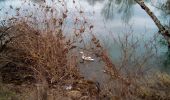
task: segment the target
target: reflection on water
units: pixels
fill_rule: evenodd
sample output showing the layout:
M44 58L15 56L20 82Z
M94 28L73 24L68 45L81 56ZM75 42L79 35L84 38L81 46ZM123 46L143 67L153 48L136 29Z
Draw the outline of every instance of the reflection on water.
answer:
M135 5L135 4L134 0L108 0L105 4L103 8L102 13L106 19L112 19L115 13L116 13L122 14L122 19L126 22L128 22L132 16L133 12L133 5Z
M89 4L90 5L94 5L98 2L102 3L103 2L106 0L86 0Z
M134 8L133 8L136 3L134 0L103 0L104 4L104 5L101 12L102 14L105 18L106 19L113 19L115 15L115 14L119 14L123 15L121 16L123 21L127 23L128 23L131 18L133 14L133 9L136 9ZM90 5L95 5L96 2L99 1L101 2L101 0L87 0L87 3L88 1ZM145 0L145 2L147 2L150 0Z
M112 19L113 18L115 13L116 13L115 10L116 10L116 6L114 2L112 1L114 0L109 0L106 4L105 2L104 8L103 6L102 12L101 12L106 19Z
M39 3L40 4L45 3L45 0L29 0L35 3Z

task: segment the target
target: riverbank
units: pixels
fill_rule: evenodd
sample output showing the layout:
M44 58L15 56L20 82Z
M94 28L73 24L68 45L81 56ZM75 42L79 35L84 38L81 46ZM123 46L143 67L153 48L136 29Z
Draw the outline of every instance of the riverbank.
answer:
M0 68L1 74L0 97L3 100L11 99L22 100L72 100L104 100L139 99L169 99L170 81L170 75L163 73L159 73L154 75L140 76L141 74L138 72L133 72L130 74L125 74L120 70L118 70L118 66L115 65L107 55L107 52L103 50L99 40L93 35L92 42L94 45L94 52L98 51L95 58L101 59L104 65L103 70L109 79L104 85L94 80L89 80L84 78L80 72L79 65L81 59L78 57L80 53L76 51L77 48L73 42L69 39L68 40L62 35L62 31L58 30L53 33L53 31L42 32L35 29L27 24L23 22L19 22L12 25L1 28L1 33L6 33L2 36L6 38L5 40L1 40L0 60L1 64ZM85 63L91 63L90 61Z
M84 79L84 77L80 75L80 73L77 65L78 63L76 55L72 51L75 47L67 41L62 35L62 31L58 30L59 31L55 34L50 31L46 33L38 31L31 27L25 23L19 23L8 27L11 28L2 28L1 32L5 33L4 37L6 37L6 40L2 40L3 44L1 44L1 58L0 56L1 67L0 65L1 71L2 83L6 84L10 84L11 88L18 89L16 94L18 93L25 96L23 91L28 90L26 93L26 97L32 97L32 100L39 98L38 100L41 98L45 100L53 97L48 97L48 92L54 91L50 95L54 96L55 100L63 97L74 98L72 99L79 98L97 98L99 93L99 88L95 82L88 80ZM33 96L27 96L29 92ZM59 97L55 95L56 92ZM9 33L8 36L6 33Z
M131 13L128 11L129 17L123 12L116 17L114 21L106 21L101 17L103 16L107 17L108 14L112 13L111 19L116 12L111 12L109 6L115 3L110 0L94 4L94 9L89 1L76 1L72 0L64 1L49 0L38 2L27 0L17 0L12 2L6 1L0 3L5 7L0 9L0 13L3 15L0 19L1 23L0 24L0 100L80 100L142 100L140 99L149 100L156 99L166 100L170 100L170 75L166 73L162 73L157 70L153 70L159 67L164 68L163 64L165 60L169 61L167 53L161 59L160 55L165 53L166 49L158 44L160 37L154 33L158 31L148 16L149 15L144 14L143 10L138 7L135 7L135 12L133 20L130 20ZM169 63L166 63L166 70ZM125 22L121 22L123 17ZM130 22L134 21L134 25ZM125 6L125 11L127 10Z

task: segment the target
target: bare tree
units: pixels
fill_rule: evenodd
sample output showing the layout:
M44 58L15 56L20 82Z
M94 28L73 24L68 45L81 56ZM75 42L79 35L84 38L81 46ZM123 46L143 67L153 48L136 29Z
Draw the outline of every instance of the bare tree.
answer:
M163 26L159 20L152 11L148 8L144 2L144 0L135 0L137 4L139 4L144 11L145 9L145 11L152 19L158 28L159 29L159 33L161 33L167 41L168 42L168 46L170 49L170 32L167 30L169 29L167 29Z

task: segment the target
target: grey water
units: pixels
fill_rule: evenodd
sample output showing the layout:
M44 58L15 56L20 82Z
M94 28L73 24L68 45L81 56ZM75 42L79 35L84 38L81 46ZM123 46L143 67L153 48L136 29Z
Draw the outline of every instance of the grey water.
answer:
M162 45L159 41L160 41L162 37L158 33L158 29L152 20L141 7L132 0L78 0L76 4L78 8L83 10L82 11L84 12L84 16L86 16L87 21L91 23L94 27L93 29L93 33L100 39L103 45L108 52L109 55L112 59L114 63L118 63L121 62L122 53L121 46L122 46L121 42L125 42L126 44L126 38L125 38L128 34L129 36L128 40L130 44L132 42L138 39L139 45L134 53L135 54L139 57L144 55L148 55L149 57L150 51L149 53L145 47L145 46L151 42L153 42L154 46L152 49L154 48L153 53L155 56L148 60L147 66L151 67L153 69L157 69L164 72L170 72L170 65L169 61L170 55L167 51L168 50L166 46ZM25 5L23 4L24 0L0 0L0 20L6 19L7 17L16 15L15 14L15 13L10 10L10 6L16 7L22 7L34 11L35 9L28 8L31 6ZM164 3L162 2L166 2L166 0L160 0L162 1L157 0L157 2L150 2L149 0L145 0L148 7L152 10L165 26L170 26L170 16L162 11L157 9L157 6L159 6L159 2ZM80 69L84 72L87 77L93 75L93 71L99 74L102 74L101 67L90 67L93 66L101 66L96 63L87 64L87 66ZM73 3L73 0L65 0L68 2L66 2L70 15L67 20L68 26L68 27L72 27L73 22L69 21L74 17L74 14L76 11L75 7ZM38 5L45 3L41 0L30 0L30 3ZM48 5L50 5L50 0L46 0ZM35 15L41 16L41 14L37 14ZM9 14L6 14L7 10ZM69 35L69 31L65 31L68 32Z

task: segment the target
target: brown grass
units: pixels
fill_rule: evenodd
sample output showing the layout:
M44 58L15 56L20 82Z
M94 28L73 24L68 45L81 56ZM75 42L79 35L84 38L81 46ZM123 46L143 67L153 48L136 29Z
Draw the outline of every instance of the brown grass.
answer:
M66 97L68 96L72 98L78 98L74 94L74 92L79 92L81 95L81 97L87 96L89 98L93 98L95 99L99 92L96 86L95 82L90 81L86 80L81 76L79 71L77 57L72 50L76 48L70 41L66 41L66 38L61 34L63 34L61 30L58 30L54 32L52 31L43 32L36 30L27 24L22 22L14 25L9 29L5 32L10 33L11 36L15 37L7 43L3 45L6 45L2 49L0 55L0 60L2 64L1 69L1 74L3 82L8 83L13 83L17 85L30 84L35 85L36 89L29 89L33 91L25 91L22 89L19 90L25 93L19 96L26 99L28 97L23 95L29 95L32 97L37 96L33 99L40 98L45 99L50 98L49 95L55 96L53 97L56 98L55 94L61 97ZM72 89L68 91L64 88L68 85L72 85ZM24 94L28 92L31 94ZM26 89L28 87L22 87Z

